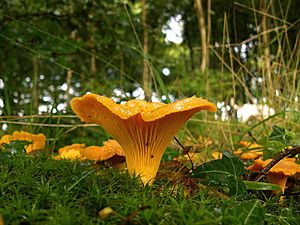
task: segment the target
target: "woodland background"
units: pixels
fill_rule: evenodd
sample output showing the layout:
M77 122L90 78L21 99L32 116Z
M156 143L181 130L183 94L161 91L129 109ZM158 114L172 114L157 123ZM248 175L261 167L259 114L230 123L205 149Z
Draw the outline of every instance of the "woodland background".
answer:
M247 170L254 159L242 159L242 152L251 153L253 145L260 148L263 159L279 159L283 153L299 164L300 128L300 77L299 73L300 49L300 1L296 0L144 0L0 0L0 138L19 130L35 134L43 133L47 139L44 149L33 154L26 154L24 146L29 144L18 140L0 146L0 224L214 224L300 224L300 176L295 175L288 178L284 193L272 192L273 188L264 177L257 183L256 174ZM138 179L130 177L126 171L113 168L105 161L97 162L73 160L53 160L59 148L76 143L100 146L111 136L98 126L81 122L73 113L68 102L73 98L90 92L111 97L119 103L135 98L156 101L170 102L192 96L203 97L216 104L218 109L216 113L201 112L187 122L167 148L161 162L161 167L153 186L142 187ZM106 219L99 215L99 211L110 206L113 211ZM214 152L218 155L217 159L213 157Z
M12 1L1 1L0 28L0 110L2 133L10 133L23 125L36 132L41 131L49 124L69 123L61 126L59 132L57 127L47 126L48 140L56 142L59 138L67 138L64 134L74 131L71 119L59 116L66 113L71 113L69 102L72 97L91 92L112 97L118 102L134 98L168 102L194 95L206 98L218 105L219 110L214 117L201 117L202 121L216 123L222 126L240 122L236 109L246 103L266 105L277 112L289 112L284 119L279 119L288 129L299 130L299 82L300 36L299 1L293 0L281 1L277 0L227 1L212 0L204 1L154 1L150 0L134 1L121 0L109 1L55 1L37 1L16 0ZM92 144L99 143L99 128L88 127L84 130L92 134L93 138L85 139L86 133L81 132L81 136L71 141L87 141ZM228 137L223 132L217 138L232 139L233 132ZM101 131L104 140L107 135ZM214 126L219 133L220 127Z

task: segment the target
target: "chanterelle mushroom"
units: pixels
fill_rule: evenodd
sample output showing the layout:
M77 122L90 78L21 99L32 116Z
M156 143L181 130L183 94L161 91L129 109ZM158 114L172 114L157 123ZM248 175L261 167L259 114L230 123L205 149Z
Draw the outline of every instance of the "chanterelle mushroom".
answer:
M22 140L32 142L32 143L27 146L26 149L26 153L29 154L34 151L40 150L44 148L46 143L46 137L45 135L41 133L37 134L33 134L23 131L16 131L11 135L4 135L0 140L0 145L3 143L9 144L10 142L18 140Z
M158 103L151 103L141 100L131 100L123 105L115 103L111 98L94 94L87 94L82 97L72 98L71 105L72 109L82 121L87 122L97 123L105 130L121 145L124 150L129 173L139 175L145 186L147 183L152 184L158 170L161 158L167 145L181 127L192 115L201 110L208 110L214 113L218 108L212 103L200 98L194 97L187 98L170 104Z
M296 164L296 158L285 158L281 160L271 168L267 175L267 178L270 183L276 184L281 187L282 193L284 193L285 188L288 177L300 172L300 164ZM261 159L256 159L252 165L247 168L249 170L259 172L267 165L272 161L272 159L268 159L264 161ZM275 193L279 193L278 191L274 191Z

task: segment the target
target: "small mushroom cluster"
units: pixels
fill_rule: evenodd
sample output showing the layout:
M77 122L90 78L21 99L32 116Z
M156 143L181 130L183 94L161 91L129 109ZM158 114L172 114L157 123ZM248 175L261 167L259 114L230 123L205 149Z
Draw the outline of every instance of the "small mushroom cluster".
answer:
M122 147L125 153L128 170L131 175L139 176L144 184L152 184L158 170L161 159L165 149L177 132L193 114L201 110L207 110L213 112L217 110L215 105L203 99L195 97L186 98L169 104L148 102L141 100L130 100L123 105L115 103L111 98L94 94L86 94L85 96L72 99L71 104L72 109L82 121L90 123L97 123L113 137Z
M53 157L55 158L53 159L68 159L72 160L76 159L83 160L88 160L101 161L110 159L116 156L124 157L124 152L121 146L114 140L109 140L104 142L102 147L98 146L92 146L86 147L85 144L74 144L63 147L58 150L58 155Z
M26 148L26 153L29 154L33 152L34 151L42 150L45 146L46 142L46 137L45 135L41 133L37 134L33 134L23 131L15 131L12 135L8 135L8 134L1 137L0 141L0 145L6 143L4 144L8 144L12 142L13 141L19 140L31 142Z
M245 160L256 159L263 155L263 154L262 150L261 152L262 146L256 143L253 143L245 141L240 141L239 144L242 147L246 148L246 151L241 150L243 149L239 149L235 151L234 150L234 154L239 156L242 160Z

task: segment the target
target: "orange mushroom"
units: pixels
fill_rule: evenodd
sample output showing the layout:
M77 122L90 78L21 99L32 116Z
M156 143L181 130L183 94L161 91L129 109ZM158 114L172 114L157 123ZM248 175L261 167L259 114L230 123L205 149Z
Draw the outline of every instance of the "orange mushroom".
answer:
M283 194L285 189L287 180L288 177L300 172L300 164L296 164L296 158L285 158L281 160L270 169L267 175L267 178L270 183L276 184L281 187ZM253 165L250 166L246 169L253 171L259 172L268 164L273 160L269 159L264 161L261 159L256 159ZM277 190L276 193L278 193Z
M184 123L194 114L201 110L208 110L214 113L217 109L215 105L203 99L194 97L184 99L170 104L158 103L151 103L141 100L131 100L123 105L115 103L111 98L94 94L88 94L81 97L72 99L71 104L72 109L82 121L86 122L97 123L105 130L121 145L124 150L129 173L139 176L144 184L152 184L158 170L161 159L165 149L171 140Z
M240 140L239 145L243 147L247 147L249 149L261 149L262 147L262 146L256 143L252 142L245 141L241 141Z
M58 152L59 155L54 156L53 158L57 160L62 159L68 159L73 160L78 159L83 160L87 159L81 155L81 148L82 150L85 146L85 144L73 144L71 145L65 146L59 149Z
M262 153L264 152L254 150L250 150L247 152L242 152L244 151L237 149L239 150L234 151L234 154L240 156L238 157L244 160L247 160L256 159L264 154Z
M102 143L105 144L101 147L97 146L90 146L82 149L81 152L82 156L86 157L87 159L101 161L110 159L115 156L125 156L122 148L118 142L114 140L110 139L109 140Z
M218 151L215 151L211 153L212 157L214 160L221 159L222 157L222 152Z
M93 146L85 147L85 144L74 144L63 147L58 150L59 155L55 156L54 155L54 159L69 159L74 160L72 159L88 160L101 161L111 159L114 155L120 156L124 156L124 153L122 147L114 140L109 140L104 142L104 146L100 147L101 146Z
M70 160L74 160L78 159L81 160L85 160L86 158L82 156L80 150L78 149L74 149L70 148L68 149L64 150L66 151L61 151L61 154L54 156L53 158L57 160L64 159Z
M85 144L71 144L73 145L68 145L60 148L58 151L59 155L61 155L63 153L68 151L72 149L75 150L79 150L85 147Z
M0 145L4 143L9 144L10 142L18 140L27 141L32 142L26 148L26 153L28 154L32 152L33 151L35 151L43 149L45 147L46 139L45 135L41 133L37 134L33 134L23 131L16 131L11 135L4 135L0 140Z
M262 153L264 152L260 151L262 148L262 146L255 143L253 143L245 141L240 141L239 145L247 148L247 150L246 152L239 149L235 151L234 152L235 155L239 155L240 158L244 160L256 159L264 154Z

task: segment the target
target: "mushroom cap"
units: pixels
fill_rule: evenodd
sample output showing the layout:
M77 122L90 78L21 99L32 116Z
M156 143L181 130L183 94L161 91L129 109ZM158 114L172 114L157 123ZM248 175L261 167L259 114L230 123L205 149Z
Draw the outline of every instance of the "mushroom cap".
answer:
M241 159L246 160L255 159L263 155L263 152L255 150L250 150L245 152L240 149L237 150L236 151L235 149L234 154L239 156Z
M281 173L287 176L291 176L298 172L300 172L300 164L297 164L296 162L296 158L285 158L280 161L273 167L271 168L270 172L275 173ZM265 167L268 163L270 163L272 159L269 159L265 161L263 166Z
M40 150L44 148L46 143L46 139L45 135L41 133L37 134L33 134L23 131L16 131L11 135L4 135L0 140L0 144L4 143L8 144L12 141L20 140L33 142L26 147L26 153L28 154L32 152L33 151Z
M239 145L243 147L247 147L249 149L261 149L262 147L262 146L256 143L252 142L245 141L241 141L240 140Z
M170 141L185 122L195 113L201 110L207 110L214 112L218 109L214 104L200 98L193 97L184 99L170 104L158 103L151 103L141 100L131 100L123 105L115 103L111 98L94 94L87 94L82 97L72 98L71 105L72 109L82 121L86 122L97 123L105 130L121 145L124 150L129 173L140 176L144 184L148 183L151 184L156 174L164 151Z
M58 151L59 156L55 156L55 159L62 159L60 158L69 159L91 160L99 161L106 160L111 158L116 155L120 156L124 156L124 152L121 146L114 140L109 140L104 142L104 146L100 147L101 146L93 146L85 147L85 144L74 144L62 147Z
M170 114L178 112L185 111L198 108L204 110L204 109L212 112L216 112L217 110L216 106L212 103L208 102L207 100L195 97L195 96L177 101L169 104L160 103L156 102L147 102L143 100L130 100L123 105L115 103L112 99L107 97L94 94L87 94L82 97L73 98L71 101L71 106L73 110L83 122L94 122L96 118L94 117L103 117L106 115L98 115L102 108L107 109L115 115L124 120L125 120L138 114L140 114L143 121L147 122L154 121Z
M54 158L57 159L63 159L74 160L78 159L81 160L85 160L85 157L82 156L80 150L75 148L71 148L67 149L64 149L66 150L60 152L62 153Z
M285 158L281 160L276 164L269 170L269 173L278 173L282 174L286 176L291 176L297 173L298 172L300 172L300 164L297 164L296 162L296 158ZM254 161L254 164L253 164L246 169L259 172L260 171L268 164L272 161L272 159L268 159L264 161L263 160L259 158Z
M244 160L256 159L257 158L260 156L261 156L261 154L257 154L259 153L248 151L250 152L245 152L240 155L239 157Z
M117 141L109 139L109 140L102 143L105 144L101 147L97 146L91 146L81 149L81 154L86 158L90 160L94 160L101 161L109 159L116 155L121 156L125 156L122 148Z
M212 157L214 160L221 159L222 157L222 152L218 151L215 151L211 153Z
M249 142L245 141L240 141L239 145L246 148L245 150L244 150L240 148L234 151L234 154L239 156L241 159L246 160L255 159L263 155L263 153L262 151L258 151L262 148L262 146L256 143Z
M299 172L300 172L300 164L296 164L296 158L284 158L281 160L270 169L267 175L267 178L270 183L272 183L276 184L280 186L283 193L284 193L285 188L288 176L290 176L294 175ZM259 158L259 159L255 160L253 165L250 166L246 169L253 171L259 172L268 164L273 160L269 159L264 161L263 160ZM278 191L274 191L274 193L278 194L279 192Z
M75 143L77 144L73 144L62 147L58 150L59 155L60 155L64 152L69 151L67 150L73 149L80 150L85 147L85 144L81 143L83 144L79 144Z
M254 160L253 164L248 167L247 166L247 170L253 171L255 172L259 172L264 168L263 164L264 166L264 162L261 158L257 158L259 159Z

